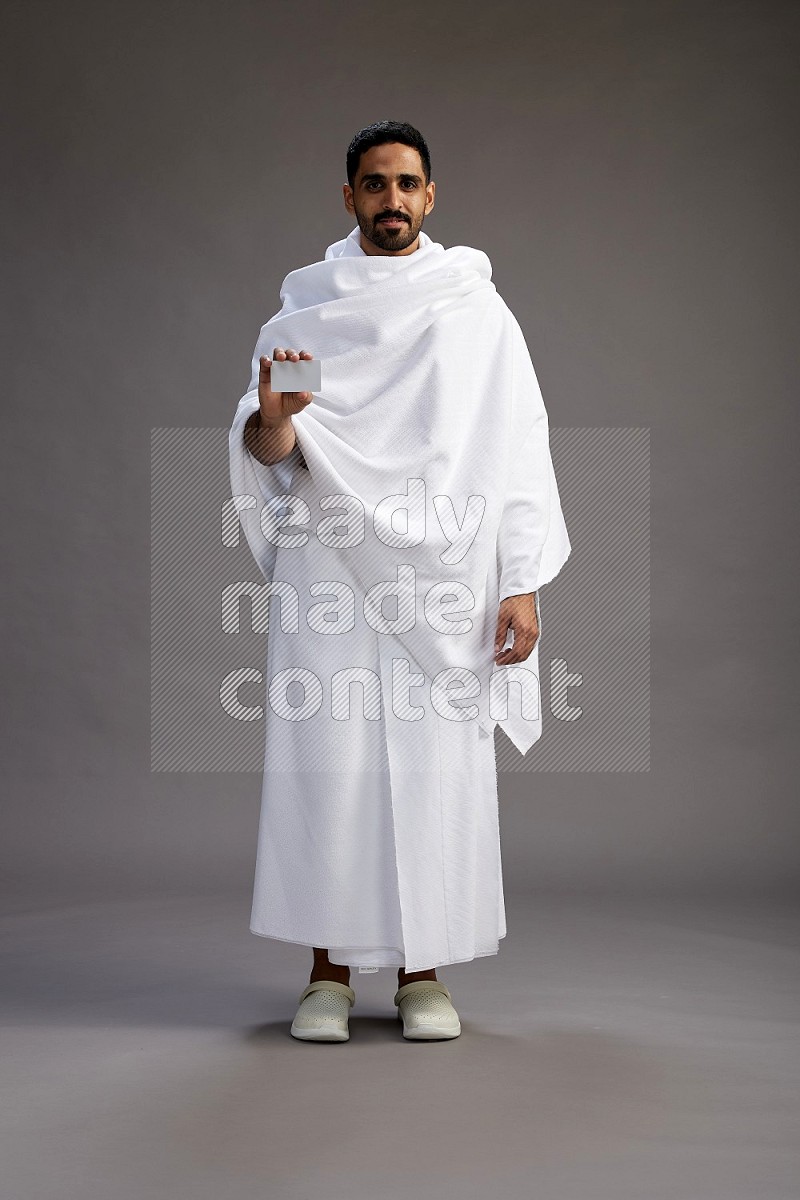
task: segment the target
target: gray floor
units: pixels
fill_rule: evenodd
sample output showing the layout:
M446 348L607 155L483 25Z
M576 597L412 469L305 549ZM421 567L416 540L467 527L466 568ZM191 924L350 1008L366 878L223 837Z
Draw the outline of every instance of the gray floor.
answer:
M16 913L4 918L2 1196L15 1200L140 1200L144 1197L197 1200L421 1198L575 1200L793 1200L800 1194L798 1154L798 911L775 901L517 897L508 902L509 933L498 956L440 970L460 1013L464 1034L453 1042L405 1043L392 1004L394 972L352 977L358 995L348 1044L307 1046L290 1038L288 1027L311 964L308 950L248 933L249 897L240 898L159 898Z

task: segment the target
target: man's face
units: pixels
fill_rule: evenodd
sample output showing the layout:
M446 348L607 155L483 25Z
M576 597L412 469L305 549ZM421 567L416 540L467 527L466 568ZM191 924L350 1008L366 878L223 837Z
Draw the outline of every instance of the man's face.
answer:
M385 143L371 148L362 154L353 187L344 184L343 190L346 210L355 216L360 230L360 245L367 255L394 255L413 253L419 246L419 233L425 217L434 207L435 183L425 184L424 171L419 153L415 148L399 143ZM393 225L381 222L384 217L399 217L399 222Z

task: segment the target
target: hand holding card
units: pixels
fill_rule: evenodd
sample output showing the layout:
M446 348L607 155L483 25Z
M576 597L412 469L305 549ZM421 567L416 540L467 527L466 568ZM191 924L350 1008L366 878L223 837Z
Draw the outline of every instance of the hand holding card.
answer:
M299 412L312 401L312 391L321 389L321 361L314 361L309 351L277 348L273 352L273 360L266 356L261 357L258 389L261 425L266 428L276 428L287 423L293 414Z

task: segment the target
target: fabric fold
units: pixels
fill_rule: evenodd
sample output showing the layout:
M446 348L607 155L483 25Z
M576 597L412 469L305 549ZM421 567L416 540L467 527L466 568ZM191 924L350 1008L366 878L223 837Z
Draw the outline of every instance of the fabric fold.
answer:
M250 386L239 403L229 437L232 494L256 498L255 506L239 502L241 524L263 576L271 580L277 546L263 533L263 503L288 513L286 528L297 534L308 515L287 496L266 498L258 480L258 466L243 443L244 422L258 406L259 358L280 346L306 350L322 361L322 385L311 404L293 417L297 444L316 487L347 515L347 497L362 513L363 536L343 536L340 553L366 594L377 585L410 583L415 605L393 621L374 614L376 630L421 667L428 683L478 679L481 696L443 706L449 720L461 720L460 707L487 730L493 729L492 696L509 696L509 712L498 721L523 754L541 735L538 644L524 665L536 678L538 719L513 704L518 667L496 667L492 653L498 605L505 596L536 591L557 574L571 552L550 453L548 418L522 330L491 281L492 266L484 252L462 245L447 249L422 234L420 248L409 256L366 256L357 244L358 227L327 249L325 259L288 274L281 289L282 309L261 328L253 356Z

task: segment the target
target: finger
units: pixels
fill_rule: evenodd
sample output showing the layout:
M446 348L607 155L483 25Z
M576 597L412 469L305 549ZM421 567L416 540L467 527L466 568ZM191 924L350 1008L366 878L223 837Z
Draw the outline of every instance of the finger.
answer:
M514 647L510 647L495 658L496 665L503 666L524 662L529 655L530 650L526 648L524 644L519 645L515 643Z
M499 651L505 641L508 629L510 625L510 618L506 616L499 616L497 624L494 646L495 654Z
M532 650L532 646L523 640L517 640L514 645L497 657L496 661L501 665L507 665L511 663L519 663L523 662L529 657Z
M309 352L304 350L299 352L302 359L303 357L309 360L313 359L313 355Z
M295 361L299 358L299 354L295 349L291 348L287 348L285 353L287 357L291 360Z
M277 361L284 361L286 357L286 352L282 349L278 347L274 347L273 356Z

